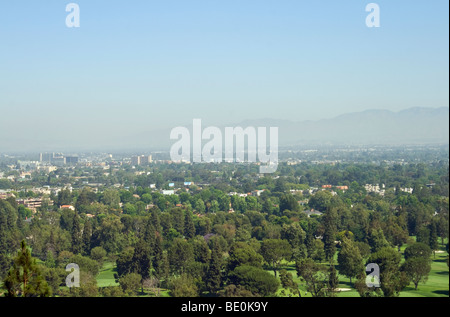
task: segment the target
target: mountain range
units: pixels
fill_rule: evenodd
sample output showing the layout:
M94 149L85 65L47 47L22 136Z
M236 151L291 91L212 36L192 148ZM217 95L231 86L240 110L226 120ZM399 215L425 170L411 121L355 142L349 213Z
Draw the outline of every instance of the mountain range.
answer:
M333 118L313 121L309 120L281 120L268 118L247 120L218 126L224 135L224 127L278 127L279 133L279 147L291 146L336 145L392 145L415 144L449 144L449 107L434 108L416 107L396 112L385 110L366 110L361 112L347 113ZM0 153L17 151L28 152L63 151L67 152L100 151L122 151L145 152L157 150L168 151L175 140L170 140L171 128L145 131L138 134L124 134L120 137L93 134L89 144L78 144L73 140L65 139L64 134L53 140L42 138L37 134L25 139L14 134L0 135ZM187 119L186 127L192 132L192 119ZM206 122L202 122L202 129L209 126Z
M245 120L238 123L219 126L223 134L224 127L279 127L279 146L329 145L391 145L414 144L449 144L449 108L444 107L438 108L427 108L417 107L396 112L385 110L368 110L360 112L343 114L333 118L314 121L309 120L301 121L266 119ZM146 138L135 136L135 141L141 139L138 144L146 144L150 147L155 148L168 149L175 141L169 139L170 129L145 132ZM192 133L192 124L186 126ZM209 125L203 123L202 130Z

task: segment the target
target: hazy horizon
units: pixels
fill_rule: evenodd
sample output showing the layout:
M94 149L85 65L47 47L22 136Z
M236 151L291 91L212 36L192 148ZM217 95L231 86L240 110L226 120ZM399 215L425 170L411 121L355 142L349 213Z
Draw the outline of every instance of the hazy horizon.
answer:
M57 1L43 3L27 0L0 2L0 38L2 45L0 52L0 152L35 149L47 150L107 148L127 144L127 138L191 123L194 118L200 118L210 125L236 124L248 120L288 120L293 122L314 121L375 109L383 109L395 112L417 107L440 108L449 106L448 1L379 1L381 26L377 28L368 28L365 23L368 13L364 9L369 2L324 0L320 1L271 0L221 1L198 0L186 1L100 1L74 0L80 6L80 28L68 28L65 23L68 14L65 10L67 2ZM160 141L169 141L169 135L159 135Z
M39 140L35 143L28 140L22 140L29 146L23 147L20 142L15 146L7 148L0 143L0 153L28 153L51 152L81 153L92 152L131 152L135 151L144 153L161 150L168 151L171 145L176 141L169 140L170 130L176 126L168 126L160 129L147 129L136 133L126 134L117 139L109 138L100 139L97 135L97 140L90 144L66 144L53 140ZM238 119L234 122L225 122L217 124L219 128L240 126L244 128L251 126L258 126L269 127L276 123L284 124L279 127L280 133L280 146L285 147L296 147L295 143L286 140L286 134L292 133L292 127L296 126L301 130L301 124L309 124L319 130L320 125L339 125L343 118L343 125L346 125L347 120L353 120L369 114L371 120L375 120L372 124L376 124L377 118L371 115L382 115L387 113L394 116L402 114L413 115L421 120L426 118L421 117L423 111L429 112L450 111L449 107L414 107L395 111L384 109L369 109L358 112L343 113L331 118L326 117L316 120L305 119L298 121L289 119L256 118ZM446 117L438 115L433 118L441 121L428 122L423 128L428 129L432 126L442 126L437 135L441 137L439 141L434 140L430 142L412 142L404 145L416 145L420 144L427 145L449 145L448 137L449 123ZM421 128L413 123L408 126L408 121L412 117L407 117L404 126L398 126L397 137L406 137L400 133L407 134L412 132L407 129L414 130ZM326 146L355 145L351 143L343 143L335 144L328 142L317 142L313 138L309 145L314 147L322 145ZM377 143L362 141L360 145L368 146L375 145L401 145L398 143L381 142ZM192 132L192 119L181 125ZM207 120L202 120L202 129L214 125ZM146 136L149 140L162 139L162 141L154 143L145 141ZM316 130L312 130L313 135L321 134ZM366 141L367 137L361 136Z

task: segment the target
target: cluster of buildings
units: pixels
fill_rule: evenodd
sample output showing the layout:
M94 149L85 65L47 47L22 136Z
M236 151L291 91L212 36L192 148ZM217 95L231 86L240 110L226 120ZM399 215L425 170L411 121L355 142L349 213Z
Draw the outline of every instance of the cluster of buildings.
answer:
M53 201L49 199L41 198L30 198L26 199L16 199L16 200L19 205L22 205L29 209L34 213L36 213L37 209L43 206L41 205L44 203L45 203L49 206L53 206Z
M79 160L79 156L67 156L61 153L40 153L39 158L39 162L44 163L49 163L53 165L60 166L68 164L78 164Z
M373 192L372 193L380 194L378 195L384 196L385 192L385 185L383 184L381 184L381 186L378 184L373 185L371 184L366 184L364 187L367 192L369 193Z
M47 173L53 172L59 167L67 165L74 165L78 164L79 160L79 156L66 156L62 154L48 153L39 153L39 160L18 160L17 165L18 169L22 171L43 171Z
M335 188L343 191L348 190L349 187L345 185L343 186L336 186L330 185L326 184L328 185L322 185L323 190L324 189L328 189Z
M230 196L235 196L244 197L244 198L248 196L259 197L265 190L263 189L261 190L254 190L248 193L244 193L230 192L227 194Z
M133 156L131 159L131 164L134 165L147 165L153 162L152 157L152 155L140 155L138 156Z
M6 199L10 197L15 197L14 194L10 193L9 191L1 190L0 191L0 199Z

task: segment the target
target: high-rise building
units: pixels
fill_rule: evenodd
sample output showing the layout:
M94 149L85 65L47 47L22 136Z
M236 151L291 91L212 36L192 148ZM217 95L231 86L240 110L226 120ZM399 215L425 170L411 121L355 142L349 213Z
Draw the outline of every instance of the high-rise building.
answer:
M151 155L145 156L147 155L142 155L138 156L133 156L131 159L132 166L133 165L143 165L150 164L152 161L152 157Z
M79 160L79 157L77 156L67 156L65 157L66 161L66 164L77 164Z
M42 162L51 162L54 156L54 153L40 153L40 157L39 161Z

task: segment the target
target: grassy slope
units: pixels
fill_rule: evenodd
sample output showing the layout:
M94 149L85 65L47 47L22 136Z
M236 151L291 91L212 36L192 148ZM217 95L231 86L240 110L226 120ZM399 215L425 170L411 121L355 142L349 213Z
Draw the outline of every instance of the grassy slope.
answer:
M414 284L412 283L400 293L400 297L449 297L449 269L446 263L448 252L443 253L437 253L435 259L432 255L432 268L428 277L428 281L424 284L420 282L417 290L414 289ZM349 291L346 291L338 293L338 297L359 297L358 292L353 287L354 278L352 279L352 283L350 283L350 279L344 276L339 274L339 288L349 288L353 290ZM300 287L303 295L305 292L305 287L298 277L295 268L294 263L287 263L283 268L292 273L295 282L300 283ZM290 292L280 287L279 291L277 293L278 296L282 296L282 291L283 289L288 296ZM404 245L401 249L402 255L407 246L408 245ZM309 293L306 297L311 297ZM441 250L445 249L442 245ZM270 269L268 272L273 273Z
M98 287L116 286L120 285L115 281L114 275L115 271L114 270L115 264L112 262L105 262L100 270L100 271L96 278L97 280Z
M432 269L426 284L419 284L418 291L414 290L414 286L412 283L401 292L400 297L449 297L449 270L446 263L447 252L436 254L436 258L432 258ZM115 282L114 275L115 264L112 262L105 262L97 277L97 282L99 287L114 286L118 286L119 284ZM338 293L338 297L359 297L359 295L353 287L354 278L351 284L349 278L339 274L339 288L350 288L353 290ZM298 277L295 268L295 264L291 262L283 264L283 268L292 273L295 282L300 285L303 297L311 297L310 293L305 296L305 287ZM277 296L283 296L282 292L284 289L285 296L289 296L289 291L280 287ZM169 296L167 290L163 290L160 296ZM402 254L407 246L407 245L404 245L401 249ZM273 274L273 270L268 270L269 273Z
M117 286L120 284L116 282L114 277L115 269L115 263L113 262L105 262L100 270L100 271L96 278L98 287ZM162 297L169 297L168 290L162 289L160 293L161 298ZM146 289L144 289L144 294L143 295L139 293L137 296L142 297L140 296L145 297L149 296L149 291Z

